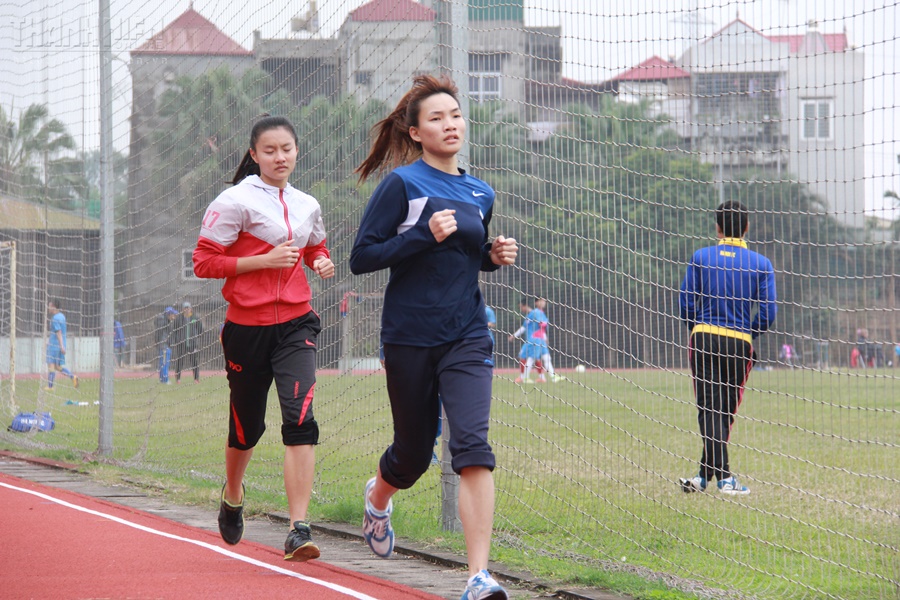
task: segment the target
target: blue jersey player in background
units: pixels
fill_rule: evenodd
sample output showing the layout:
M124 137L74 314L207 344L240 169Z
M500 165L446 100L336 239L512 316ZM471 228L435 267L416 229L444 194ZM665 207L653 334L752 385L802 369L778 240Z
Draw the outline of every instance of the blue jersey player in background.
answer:
M715 210L718 244L698 250L694 253L681 286L679 298L681 318L690 331L689 356L698 410L698 421L703 442L699 474L679 480L683 491L689 493L705 490L709 481L715 478L720 492L727 494L749 494L749 489L738 481L729 468L728 443L734 421L753 362L753 340L769 329L777 313L775 280L773 266L767 258L749 249L744 239L749 227L749 216L746 207L738 201L726 201Z
M536 300L534 309L524 297L519 304L520 310L525 316L522 326L509 337L510 341L523 336L524 342L519 354L521 369L521 374L514 382L519 383L532 383L530 376L531 370L537 364L549 374L552 382L556 382L560 379L555 373L549 351L549 321L542 308L546 303L541 299ZM537 382L544 382L545 378L542 371L538 377ZM543 303L539 308L538 303Z
M76 389L79 383L76 375L64 365L67 351L67 324L65 316L61 311L61 303L57 300L49 300L48 305L48 312L50 316L49 335L46 351L46 360L48 367L48 373L47 390L54 388L56 373L59 372L72 379L73 385Z

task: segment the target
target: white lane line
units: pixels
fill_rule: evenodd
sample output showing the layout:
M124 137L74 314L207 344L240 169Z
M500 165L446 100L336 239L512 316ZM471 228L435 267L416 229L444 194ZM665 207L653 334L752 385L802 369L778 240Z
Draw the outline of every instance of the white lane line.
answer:
M208 543L179 536L154 529L107 514L70 503L39 492L18 487L0 481L0 486L16 491L33 495L66 507L103 518L146 532L170 539L192 544L240 561L327 588L359 600L378 600L373 597L351 589L323 580L306 576L292 571L256 560Z

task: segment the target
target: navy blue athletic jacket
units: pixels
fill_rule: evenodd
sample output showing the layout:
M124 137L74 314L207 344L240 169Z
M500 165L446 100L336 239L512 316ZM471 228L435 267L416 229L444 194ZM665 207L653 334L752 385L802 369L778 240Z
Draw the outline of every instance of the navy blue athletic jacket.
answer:
M356 275L390 268L390 278L385 292L382 316L382 343L430 347L461 339L488 335L483 299L478 284L479 271L494 271L500 267L491 261L488 234L495 194L492 188L484 182L460 170L460 175L452 175L433 168L421 160L395 169L377 187L365 210L350 258L350 269ZM454 209L458 229L441 243L437 242L428 225L431 215L445 209Z

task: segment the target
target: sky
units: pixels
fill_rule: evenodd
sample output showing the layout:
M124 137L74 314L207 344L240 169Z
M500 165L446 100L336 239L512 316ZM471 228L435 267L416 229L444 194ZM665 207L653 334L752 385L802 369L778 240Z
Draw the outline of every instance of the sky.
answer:
M587 82L602 82L656 54L664 59L680 55L694 40L706 38L738 17L765 35L805 33L809 22L814 20L822 33L846 33L851 44L865 55L865 120L866 208L872 215L900 219L900 210L885 210L884 190L900 191L900 120L894 95L898 82L900 0L856 0L852 2L816 0L525 0L525 23L531 26L560 26L562 36L564 77ZM98 0L0 0L0 52L14 59L0 62L0 106L15 112L34 102L48 102L53 115L64 120L82 148L99 147L97 35ZM121 150L127 149L130 106L129 52L189 8L191 0L110 0L112 17L115 147ZM280 3L195 0L193 7L246 49L251 49L254 29L265 38L292 37L290 19L307 12L308 0L290 0ZM349 14L366 0L317 0L321 37L332 37Z

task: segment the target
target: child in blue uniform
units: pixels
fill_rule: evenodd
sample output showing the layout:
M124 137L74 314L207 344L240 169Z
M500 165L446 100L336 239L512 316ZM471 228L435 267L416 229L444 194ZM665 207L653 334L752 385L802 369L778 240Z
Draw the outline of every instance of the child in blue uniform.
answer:
M392 554L394 537L390 521L393 494L411 487L429 468L442 399L450 430L451 467L460 477L459 510L466 541L470 577L462 600L506 599L508 594L487 572L494 507L494 455L487 439L490 408L493 361L484 303L478 284L479 273L515 263L518 248L514 239L488 236L495 194L491 187L458 167L457 155L463 143L466 125L459 108L456 85L446 77L419 76L392 113L375 127L377 137L366 160L357 168L362 181L387 165L400 165L385 177L367 204L350 258L350 268L357 275L390 268L390 278L383 298L382 329L387 385L394 421L394 439L380 459L378 472L365 486L364 536L373 551L384 558Z
M46 360L48 367L48 381L45 389L49 390L53 388L55 381L56 373L59 372L72 379L73 387L78 388L79 381L77 376L65 366L65 359L67 351L67 324L65 316L61 311L61 306L59 300L49 300L48 305L48 312L50 316L50 331L46 351Z

